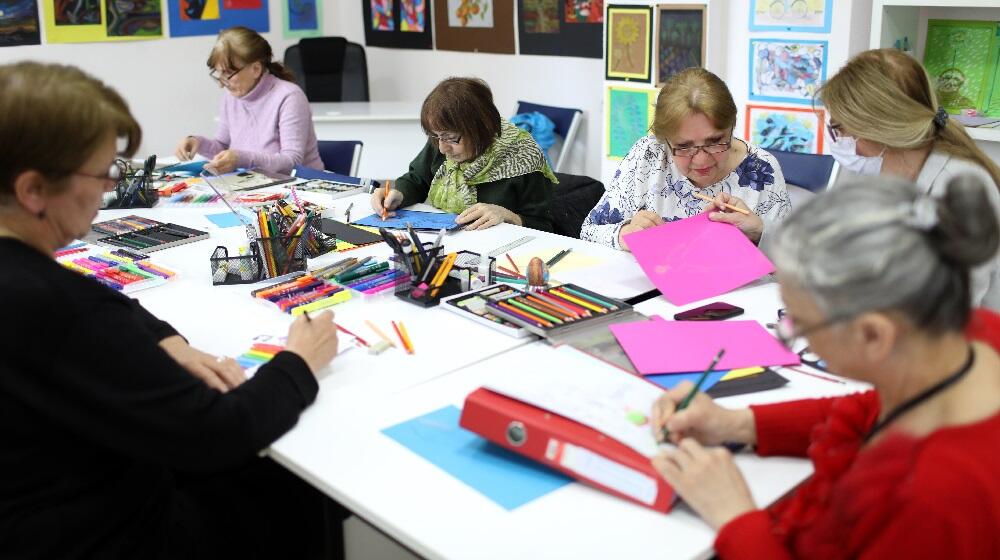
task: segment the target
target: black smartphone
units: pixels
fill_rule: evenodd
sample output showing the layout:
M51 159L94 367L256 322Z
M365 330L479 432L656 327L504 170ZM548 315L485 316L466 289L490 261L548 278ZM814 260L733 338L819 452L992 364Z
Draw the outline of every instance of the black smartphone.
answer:
M675 314L674 319L680 321L702 321L723 320L743 314L744 310L742 308L729 304L721 302L715 302L697 308Z

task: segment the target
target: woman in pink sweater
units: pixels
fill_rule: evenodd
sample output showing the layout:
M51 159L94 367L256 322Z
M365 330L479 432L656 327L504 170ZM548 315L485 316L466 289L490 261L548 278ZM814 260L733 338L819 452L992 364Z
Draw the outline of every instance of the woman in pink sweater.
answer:
M291 72L281 64L272 60L272 48L256 31L238 26L221 31L207 62L211 77L230 93L222 98L218 129L215 140L200 136L187 136L177 145L176 154L181 161L191 160L196 153L211 159L206 167L218 173L230 172L237 168L255 168L287 174L298 165L322 169L311 112L306 96L293 80Z

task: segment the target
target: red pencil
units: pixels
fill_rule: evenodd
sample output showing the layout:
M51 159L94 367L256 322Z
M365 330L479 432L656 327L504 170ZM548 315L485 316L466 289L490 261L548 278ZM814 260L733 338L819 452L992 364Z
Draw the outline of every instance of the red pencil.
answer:
M403 348L409 353L409 348L395 321L390 321L395 332L400 341Z
M519 275L521 274L519 268L510 256L508 252L508 254L504 254L511 265L513 270Z
M515 278L524 279L525 277L521 274L512 270L506 268L500 265L497 265L497 269L507 274L514 276Z
M353 337L364 346L368 347L369 345L364 339L352 332L345 328L339 324L336 324L337 329Z

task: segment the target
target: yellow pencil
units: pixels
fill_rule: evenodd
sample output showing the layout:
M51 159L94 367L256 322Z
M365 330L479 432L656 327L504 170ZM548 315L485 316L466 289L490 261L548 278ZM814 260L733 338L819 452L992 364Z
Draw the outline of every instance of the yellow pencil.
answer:
M406 329L402 321L399 321L397 324L402 338L408 354L413 354L415 349Z

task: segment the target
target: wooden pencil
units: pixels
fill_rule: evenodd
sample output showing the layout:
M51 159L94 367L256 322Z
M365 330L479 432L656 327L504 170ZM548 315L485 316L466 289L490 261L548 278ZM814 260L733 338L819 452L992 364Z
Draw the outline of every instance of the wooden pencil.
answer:
M740 213L745 215L749 215L752 213L744 208L737 207L728 203L723 203L723 207L724 206L729 209ZM694 192L693 194L695 197L705 201L712 202L714 201L714 198L703 194L698 192Z

